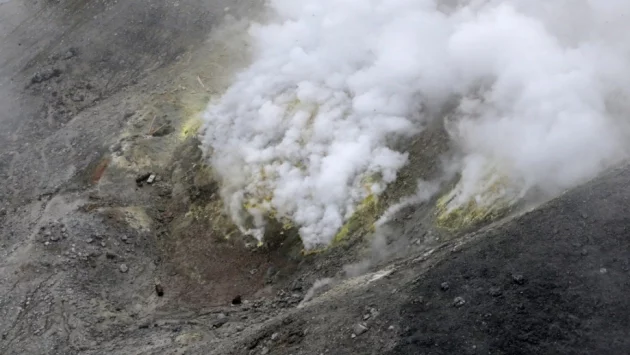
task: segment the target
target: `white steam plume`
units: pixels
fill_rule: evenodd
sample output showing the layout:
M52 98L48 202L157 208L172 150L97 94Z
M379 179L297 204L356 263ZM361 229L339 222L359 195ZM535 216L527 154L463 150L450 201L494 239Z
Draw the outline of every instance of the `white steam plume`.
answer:
M264 215L270 213L298 224L306 248L328 243L357 206L367 195L380 193L407 161L406 154L389 148L395 140L418 133L431 116L424 114L426 105L437 107L456 97L461 103L447 121L453 143L464 152L462 175L456 204L480 197L489 180L506 179L510 186L501 193L522 196L533 188L553 194L592 177L626 156L628 129L630 73L630 3L626 0L505 0L501 1L377 0L272 0L273 21L251 26L253 60L218 101L210 105L205 115L205 145L212 150L212 163L223 181L225 198L235 219L244 226L244 216L251 215L255 228L264 228Z
M418 179L416 192L413 195L404 197L402 200L390 206L375 223L375 227L378 228L383 226L387 223L391 221L393 217L405 208L427 202L439 191L441 181L435 181L429 182Z

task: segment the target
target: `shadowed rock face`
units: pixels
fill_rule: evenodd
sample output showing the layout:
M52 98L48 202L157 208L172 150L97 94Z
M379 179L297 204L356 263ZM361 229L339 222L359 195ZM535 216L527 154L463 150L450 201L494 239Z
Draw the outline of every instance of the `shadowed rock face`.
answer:
M524 354L541 353L626 354L629 346L630 241L626 208L630 200L630 168L618 169L531 212L463 237L435 231L432 225L436 212L427 204L401 210L378 254L359 235L322 252L302 257L297 241L279 231L268 246L252 249L224 215L218 187L190 129L192 117L245 60L246 46L235 40L217 40L215 34L232 35L220 26L226 13L244 17L251 2L184 0L176 2L59 0L40 2L0 0L0 354L19 354ZM435 127L413 144L409 165L400 174L408 181L437 174L440 155L449 148L442 127ZM415 186L398 181L382 196L389 204L413 192Z
M503 226L487 232L463 251L448 257L432 270L426 273L410 291L424 300L419 303L409 303L402 306L402 339L391 354L467 354L486 353L509 354L555 353L589 354L598 353L623 354L629 346L630 322L627 315L630 310L630 303L624 295L630 291L630 218L625 211L630 200L630 191L627 187L630 177L630 169L625 168L568 193L562 197ZM454 297L462 297L467 302L461 307L454 307ZM448 280L450 287L447 291L440 290L440 283Z

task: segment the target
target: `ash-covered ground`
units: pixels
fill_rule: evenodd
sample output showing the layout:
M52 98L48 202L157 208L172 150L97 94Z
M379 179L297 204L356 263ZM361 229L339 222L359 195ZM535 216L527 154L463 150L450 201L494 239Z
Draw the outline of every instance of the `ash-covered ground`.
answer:
M243 34L251 20L260 17L261 3L249 1L85 1L73 0L46 1L0 0L0 354L554 354L626 354L630 344L630 235L626 210L630 200L630 170L617 168L536 208L520 211L492 224L460 232L435 227L437 195L395 212L386 227L374 234L367 226L354 224L344 240L325 250L305 254L295 230L271 226L263 246L240 232L224 208L219 181L197 134L207 102L228 89L237 71L249 64L250 44ZM444 127L434 122L408 144L410 162L380 198L389 206L416 191L416 179L433 180L441 174L441 158L450 148ZM374 222L374 216L365 216L359 222Z

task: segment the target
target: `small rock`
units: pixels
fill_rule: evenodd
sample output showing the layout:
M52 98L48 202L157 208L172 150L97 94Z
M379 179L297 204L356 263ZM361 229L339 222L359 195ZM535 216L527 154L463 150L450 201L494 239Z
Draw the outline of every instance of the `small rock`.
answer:
M47 242L44 242L45 247L46 246L50 245L50 242L46 241Z
M391 324L388 328L388 330L393 330L396 328L392 325Z
M228 322L228 318L226 317L224 318L219 318L213 321L212 324L212 328L219 328Z
M442 291L446 291L450 289L450 284L447 282L443 282L440 286L440 287Z
M61 57L63 60L67 60L72 58L76 56L78 53L78 52L75 48L71 48L67 50Z
M489 290L489 295L491 295L493 297L497 297L502 295L502 292L500 288L498 287L491 287Z
M238 305L242 303L242 299L240 295L236 295L238 296L234 297L231 303L233 304L231 305Z
M174 132L175 130L170 124L166 123L158 128L154 131L149 134L155 137L161 137L166 136Z
M271 340L274 341L278 339L279 338L279 334L277 333L273 333L271 336Z
M367 333L368 327L363 323L357 323L353 328L353 334L357 336L364 334L366 331Z
M162 297L164 294L164 290L161 284L160 283L156 283L158 284L155 284L155 290L158 297Z
M136 183L140 184L149 178L152 174L152 173L148 172L150 173L144 173L137 176L135 180L136 182Z
M72 95L72 100L75 102L81 102L85 100L85 96L81 94L77 94L73 96Z
M519 285L521 285L525 284L526 280L524 276L520 274L515 274L511 276L513 277L512 278L513 282Z
M581 254L583 256L587 256L588 254L588 250L586 249L582 249Z
M303 289L302 281L298 279L299 280L296 280L292 283L291 288L292 291L302 291Z
M462 297L456 297L453 302L453 306L454 306L458 308L464 306L466 302L464 298Z
M264 280L265 284L272 284L275 280L275 275L277 274L277 270L272 266L271 266L266 270Z
M93 243L94 240L91 238L89 238L85 241L89 244Z
M90 252L88 253L90 254L86 254L90 257L97 257L103 254L102 253L100 250L94 250Z
M607 273L607 269L605 268L600 268L599 272L602 274L606 274Z
M267 347L263 347L261 351L261 355L265 355L269 354L269 349Z
M46 69L36 73L31 79L31 84L36 84L44 82L59 76L63 73L62 72L61 70L54 68L56 69Z
M423 296L419 296L415 298L410 302L413 304L423 304L424 302L424 298Z
M127 273L129 269L127 265L125 264L121 264L119 268L121 273Z
M57 235L52 235L50 238L51 241L57 241L59 240L59 236Z
M147 179L146 181L148 184L152 184L155 180L156 176L155 174L151 174Z

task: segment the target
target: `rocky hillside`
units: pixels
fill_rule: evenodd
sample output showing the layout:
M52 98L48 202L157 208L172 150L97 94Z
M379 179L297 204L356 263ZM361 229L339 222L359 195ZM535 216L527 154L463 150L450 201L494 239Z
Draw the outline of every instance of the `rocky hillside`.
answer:
M445 219L438 198L447 194L454 181L444 181L432 197L390 212L388 223L373 229L382 212L416 191L416 179L433 180L440 172L440 158L450 148L440 121L407 144L411 161L377 201L370 200L344 227L332 247L306 252L294 228L273 224L263 244L241 233L225 212L219 183L199 143L200 115L209 100L224 91L237 70L248 63L248 41L244 35L249 20L260 15L260 3L233 0L160 2L59 0L51 1L0 0L0 309L0 354L325 354L626 354L629 343L630 240L627 232L630 170L621 168L535 208L488 214L462 211Z

